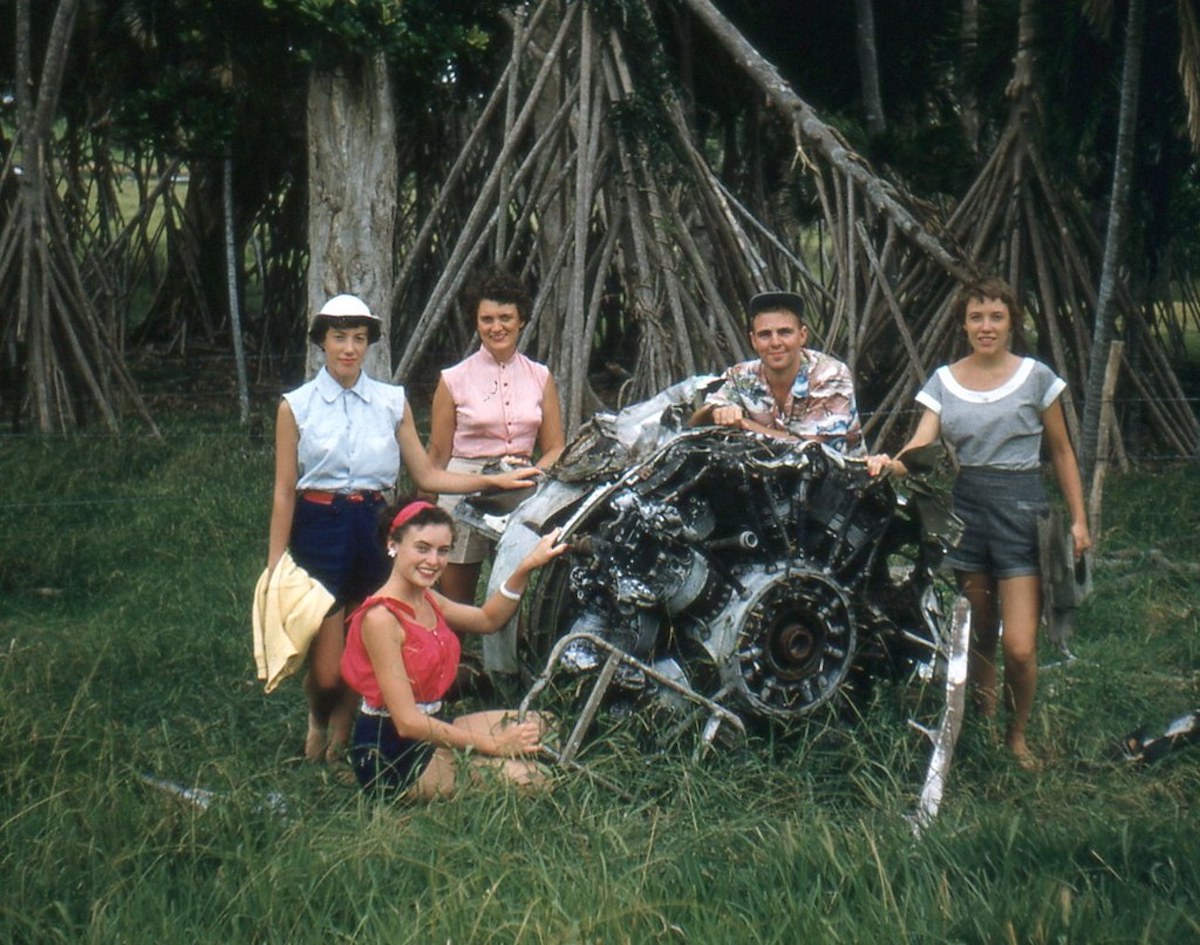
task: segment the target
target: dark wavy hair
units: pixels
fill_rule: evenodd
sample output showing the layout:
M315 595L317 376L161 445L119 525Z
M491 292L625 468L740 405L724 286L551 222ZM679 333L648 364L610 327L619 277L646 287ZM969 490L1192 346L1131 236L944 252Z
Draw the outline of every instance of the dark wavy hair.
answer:
M463 293L462 300L465 318L469 329L474 332L477 324L478 309L481 302L487 300L503 304L512 304L517 307L519 319L522 325L528 321L532 306L531 296L525 285L518 277L499 267L491 267L478 273L467 286Z
M1014 351L1022 351L1025 347L1024 326L1025 312L1015 290L1006 280L996 276L983 276L963 283L954 297L952 308L955 320L961 325L965 323L967 306L972 300L995 299L1006 305L1010 316L1012 346Z
M397 514L412 502L420 500L418 496L400 496L395 503L388 506L381 512L377 528L380 545L385 546L388 540L400 542L405 532L411 528L432 525L444 525L450 527L453 534L454 522L453 516L444 509L436 506L421 509L396 529L392 529L392 523Z

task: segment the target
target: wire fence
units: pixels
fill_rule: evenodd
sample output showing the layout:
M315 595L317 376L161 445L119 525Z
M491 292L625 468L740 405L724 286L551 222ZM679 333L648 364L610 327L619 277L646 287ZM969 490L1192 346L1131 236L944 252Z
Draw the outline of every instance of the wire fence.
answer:
M0 451L43 443L110 443L117 450L120 443L161 443L166 447L186 441L193 444L216 443L248 447L262 458L263 468L254 475L263 480L236 492L238 498L257 501L270 496L270 456L273 450L273 416L281 394L303 382L305 365L302 353L285 357L260 355L250 358L260 379L252 385L250 420L243 425L238 418L236 384L230 356L217 353L194 353L183 359L172 357L141 363L141 394L160 431L156 435L128 416L126 429L117 432L97 427L65 432L46 433L22 429L0 409ZM181 503L195 497L195 493L133 489L130 495L92 495L82 499L66 495L26 494L13 479L0 483L0 512L42 512L57 508L98 508L150 503ZM1131 435L1125 444L1125 456L1134 467L1180 463L1200 465L1200 457L1163 449L1160 441ZM408 388L419 433L424 437L428 429L428 408L438 373L434 367L415 377ZM895 411L862 411L863 423L897 413L907 418L899 423L899 429L911 429L922 409L914 403ZM1134 395L1114 397L1112 403L1119 417L1133 417L1146 408L1146 399ZM1163 402L1187 404L1194 415L1200 416L1200 397L1185 397ZM448 365L457 358L454 352L439 352ZM222 487L222 496L233 498L226 485ZM272 379L262 380L264 364Z
M156 399L148 395L146 402L159 427L159 434L132 425L137 421L129 419L130 428L117 432L106 429L83 429L67 432L44 432L19 429L11 422L0 421L0 448L5 442L22 441L138 440L151 440L202 437L270 446L272 432L268 429L280 394L291 387L251 398L251 418L247 424L241 424L236 415L236 408L228 392L189 394L190 405L183 410L175 397L168 398L166 409L155 411ZM1158 462L1199 462L1200 455L1138 446L1136 439L1126 444L1125 454L1132 464ZM916 421L921 411L920 407L912 406L893 411L862 411L861 418L865 424L875 417L885 417L897 414L909 417L909 424L900 424L903 430ZM1119 416L1144 410L1147 402L1143 397L1113 397L1112 403ZM428 397L423 401L414 394L412 399L419 432L427 431ZM1193 414L1200 416L1200 398L1157 399L1155 403L1186 404ZM200 407L199 401L222 409L209 411Z

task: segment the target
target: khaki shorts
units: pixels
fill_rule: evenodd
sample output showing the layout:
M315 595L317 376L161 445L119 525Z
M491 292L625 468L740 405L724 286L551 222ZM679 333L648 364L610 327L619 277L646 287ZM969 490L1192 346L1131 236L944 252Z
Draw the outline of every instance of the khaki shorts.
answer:
M473 564L483 562L493 552L492 543L476 532L456 519L454 526L454 536L453 543L448 559L449 563L464 564ZM451 472L478 474L489 460L452 457L445 468ZM441 494L436 505L452 514L463 496L459 494Z

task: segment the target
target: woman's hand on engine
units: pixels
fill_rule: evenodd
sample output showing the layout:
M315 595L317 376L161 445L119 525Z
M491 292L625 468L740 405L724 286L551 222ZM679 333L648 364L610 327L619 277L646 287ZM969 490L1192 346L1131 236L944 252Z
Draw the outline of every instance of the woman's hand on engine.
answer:
M868 473L871 477L891 474L893 462L890 456L885 453L869 455L866 459L866 465Z
M559 527L541 537L538 543L529 553L522 562L522 568L531 571L541 567L554 558L564 553L569 549L569 545L558 540L563 528Z
M515 469L489 477L489 484L505 490L528 488L537 484L544 475L544 471L535 466L528 466L521 468Z

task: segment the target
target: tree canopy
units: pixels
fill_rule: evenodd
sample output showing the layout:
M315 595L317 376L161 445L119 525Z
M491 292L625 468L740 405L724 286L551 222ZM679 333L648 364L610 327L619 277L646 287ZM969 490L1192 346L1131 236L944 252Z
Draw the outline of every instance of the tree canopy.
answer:
M469 336L453 313L457 287L473 265L499 261L525 274L538 291L539 316L526 342L560 374L575 423L627 381L626 396L737 356L744 348L738 312L748 292L776 283L801 291L812 301L822 342L853 363L879 438L901 436L912 385L950 346L944 304L956 271L986 268L1014 276L1039 315L1037 345L1082 398L1114 167L1125 44L1125 4L890 0L853 4L616 0L515 4L426 0L61 0L56 5L0 0L0 22L27 23L0 52L0 293L24 301L0 314L0 404L11 422L51 429L116 417L138 399L123 354L144 344L185 356L198 345L230 350L220 186L231 166L242 332L262 382L293 372L302 349L309 259L307 97L312 74L351 75L382 54L395 93L394 285L387 300L393 360L409 381L461 355ZM1146 0L1143 68L1116 328L1131 344L1125 371L1151 415L1128 412L1125 440L1144 427L1175 452L1197 450L1196 420L1175 374L1200 323L1193 271L1200 210L1195 151L1200 121L1200 32L1193 0ZM21 82L40 93L53 118L39 126L22 115ZM73 324L78 340L32 358L39 322L52 340ZM31 244L62 246L39 267ZM862 23L873 23L874 43L863 45ZM32 194L30 165L45 184Z

